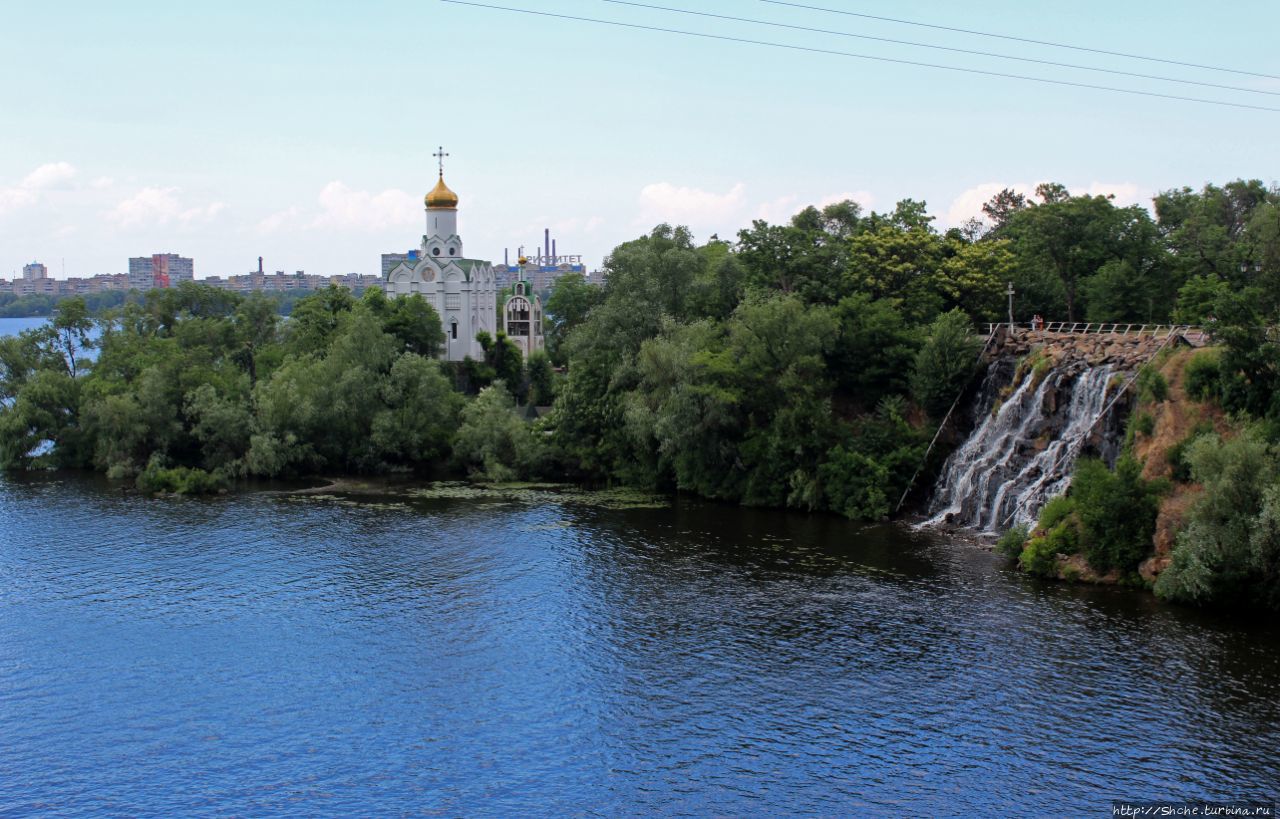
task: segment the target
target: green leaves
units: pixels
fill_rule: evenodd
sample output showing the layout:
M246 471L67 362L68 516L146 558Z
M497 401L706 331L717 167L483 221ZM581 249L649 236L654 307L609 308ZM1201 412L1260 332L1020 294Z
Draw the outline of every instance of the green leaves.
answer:
M972 376L981 342L973 335L968 316L956 309L942 315L930 326L927 338L917 355L911 378L912 393L919 404L936 420L941 420Z

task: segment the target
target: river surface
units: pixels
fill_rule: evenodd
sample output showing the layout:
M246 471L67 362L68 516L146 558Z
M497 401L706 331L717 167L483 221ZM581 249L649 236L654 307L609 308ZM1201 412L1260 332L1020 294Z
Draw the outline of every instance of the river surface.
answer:
M1280 634L1258 622L1168 607L1139 592L1041 584L974 547L889 527L863 528L838 520L681 501L660 508L616 508L573 492L382 491L377 495L246 493L211 499L144 499L91 477L0 477L0 815L258 816L393 815L1109 815L1111 798L1217 799L1280 796Z
M47 317L32 317L10 318L0 317L0 337L17 335L26 330L35 329L47 323L50 319Z

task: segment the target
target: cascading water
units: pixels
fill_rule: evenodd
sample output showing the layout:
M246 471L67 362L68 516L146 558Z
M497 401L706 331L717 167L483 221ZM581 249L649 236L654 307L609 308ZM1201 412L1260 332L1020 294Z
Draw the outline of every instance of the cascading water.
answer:
M1039 375L1031 368L1018 380L1011 393L997 406L1001 383L1008 381L1009 361L996 361L991 365L978 399L976 428L963 445L950 456L945 465L929 510L931 517L922 526L946 526L997 532L1016 524L1034 522L1045 502L1066 490L1075 461L1090 439L1107 407L1109 385L1115 368L1107 366L1072 371L1057 369Z

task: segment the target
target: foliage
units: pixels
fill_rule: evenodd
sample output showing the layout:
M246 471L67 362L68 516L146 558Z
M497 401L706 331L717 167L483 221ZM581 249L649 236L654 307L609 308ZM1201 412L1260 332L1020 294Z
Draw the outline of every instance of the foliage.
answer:
M555 400L555 375L550 358L546 352L540 350L532 353L525 364L529 386L528 391L528 403L535 406L550 406Z
M147 494L156 494L167 493L187 495L214 494L223 491L227 488L227 482L222 475L205 471L201 469L181 466L168 468L161 466L161 458L154 458L137 477L136 485L139 490Z
M1083 541L1088 562L1096 570L1104 573L1116 567L1123 573L1132 572L1151 551L1162 486L1141 478L1141 465L1131 457L1120 457L1113 472L1101 460L1083 459L1078 462L1072 479L1071 492L1085 535Z
M930 327L925 342L916 357L911 377L912 394L932 417L940 419L944 415L966 384L974 371L980 343L972 334L969 317L961 311L953 310L939 316Z
M516 415L514 399L499 380L486 388L463 410L454 448L454 458L465 467L470 477L493 482L505 482L536 473L542 458L542 448L536 432Z
M1161 403L1167 400L1169 388L1167 381L1159 371L1152 367L1144 367L1137 376L1136 383L1140 400L1145 403Z
M1208 422L1201 422L1184 437L1166 451L1166 458L1171 470L1171 476L1174 481L1181 483L1189 483L1192 479L1192 472L1191 465L1187 457L1190 446L1200 437L1213 432L1213 425Z
M1019 558L1030 536L1030 527L1024 524L1018 524L1003 533L997 543L996 549L998 553L1010 558Z
M564 346L570 332L584 322L591 310L601 299L602 289L587 282L580 273L568 273L558 278L551 293L544 306L545 325L544 334L549 354L556 363L563 364L566 360Z
M1220 392L1221 352L1215 349L1209 349L1196 352L1184 366L1184 387L1188 396L1197 401L1208 401L1216 399Z
M1083 535L1080 521L1077 516L1072 515L1065 518L1050 528L1039 527L1027 541L1019 557L1019 563L1022 569L1031 574L1046 577L1056 577L1059 573L1059 556L1069 556L1079 552Z
M1280 537L1280 478L1277 474L1280 456L1257 428L1251 428L1224 442L1211 434L1199 437L1186 451L1193 479L1204 486L1204 491L1190 512L1187 526L1179 533L1170 566L1158 577L1155 593L1170 600L1233 605L1254 604L1280 610Z

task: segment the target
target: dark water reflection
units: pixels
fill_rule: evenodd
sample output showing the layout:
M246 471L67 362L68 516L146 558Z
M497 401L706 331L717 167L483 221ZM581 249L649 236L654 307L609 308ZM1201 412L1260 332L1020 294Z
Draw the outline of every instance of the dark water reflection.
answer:
M671 510L612 511L574 503L386 498L301 499L263 493L213 500L142 500L84 478L0 482L0 814L258 815L797 814L1103 814L1112 798L1223 798L1280 795L1280 638L1271 626L1166 607L1133 592L1036 584L976 550L889 528L860 529L838 520L684 503Z

